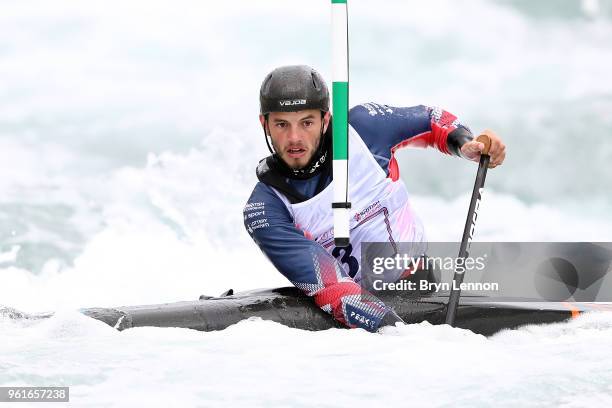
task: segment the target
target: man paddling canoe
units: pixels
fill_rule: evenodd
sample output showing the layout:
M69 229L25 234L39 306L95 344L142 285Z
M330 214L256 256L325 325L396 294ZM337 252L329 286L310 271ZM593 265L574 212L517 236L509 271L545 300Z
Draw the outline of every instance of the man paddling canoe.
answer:
M317 305L340 322L350 327L360 327L370 331L402 321L393 310L360 286L361 277L360 254L362 242L420 242L425 240L422 226L409 203L407 190L399 175L399 168L394 154L397 149L407 146L434 147L443 153L478 161L484 145L474 140L470 130L459 122L454 115L441 109L421 105L401 108L371 103L356 106L349 111L349 194L352 205L351 242L347 248L334 247L332 203L332 141L329 106L329 94L325 81L318 72L307 66L285 66L274 70L265 77L260 90L260 120L271 155L260 161L256 171L259 180L244 209L244 224L249 234L278 270L297 287L313 298ZM505 157L505 145L493 131L483 131L491 138L490 169L502 164Z

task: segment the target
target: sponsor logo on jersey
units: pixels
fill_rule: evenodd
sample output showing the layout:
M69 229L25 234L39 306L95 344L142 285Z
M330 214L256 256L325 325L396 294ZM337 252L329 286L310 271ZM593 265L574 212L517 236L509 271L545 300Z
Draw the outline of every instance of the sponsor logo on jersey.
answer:
M333 227L320 235L315 237L315 240L325 247L329 246L325 244L328 244L333 243L334 234L334 230Z
M379 209L380 205L379 201L377 201L367 207L353 216L354 220L358 222L367 217L371 212Z
M249 202L251 203L247 203L244 208L243 213L251 212L252 211L263 210L265 207L265 203L263 202Z
M255 220L250 223L247 228L250 232L261 228L265 228L270 226L268 222L267 218L265 218L261 219Z
M391 114L393 111L389 106L385 105L381 105L374 103L366 103L361 105L367 109L370 116L375 116L378 114L384 115L387 113Z
M270 227L267 218L262 218L266 216L265 206L265 202L251 202L244 207L243 214L245 225L249 234L253 234L253 231L262 228Z

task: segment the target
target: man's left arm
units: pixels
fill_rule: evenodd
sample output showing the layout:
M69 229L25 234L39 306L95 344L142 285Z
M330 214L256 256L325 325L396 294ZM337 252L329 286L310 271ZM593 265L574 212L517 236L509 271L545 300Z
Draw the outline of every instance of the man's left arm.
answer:
M382 167L393 180L399 178L399 170L394 155L398 149L409 146L416 147L434 147L442 153L464 157L470 160L478 160L483 147L482 143L473 141L473 136L468 127L462 124L454 114L436 107L430 107L422 105L410 107L395 107L373 103L366 103L352 108L349 115L349 122L359 134ZM494 167L502 163L505 156L505 147L497 135L490 131L486 131L492 139L491 166Z

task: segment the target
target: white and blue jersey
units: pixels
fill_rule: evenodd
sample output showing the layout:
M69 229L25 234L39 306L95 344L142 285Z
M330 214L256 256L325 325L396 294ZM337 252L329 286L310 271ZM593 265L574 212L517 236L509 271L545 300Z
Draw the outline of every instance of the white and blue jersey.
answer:
M331 176L321 173L306 179L286 178L286 182L304 198L297 201L273 186L261 181L256 185L244 209L244 221L247 231L276 268L297 287L313 298L317 305L348 327L361 327L374 332L389 309L377 297L365 292L359 284L361 277L361 242L425 242L425 237L422 225L411 207L406 186L399 177L399 169L393 153L403 146L434 147L446 154L458 154L461 143L458 137L448 136L452 133L471 137L468 129L461 125L455 116L441 109L422 106L399 108L372 103L355 106L349 113L349 198L352 204L350 226L350 245L346 248L334 247L332 204L333 198Z

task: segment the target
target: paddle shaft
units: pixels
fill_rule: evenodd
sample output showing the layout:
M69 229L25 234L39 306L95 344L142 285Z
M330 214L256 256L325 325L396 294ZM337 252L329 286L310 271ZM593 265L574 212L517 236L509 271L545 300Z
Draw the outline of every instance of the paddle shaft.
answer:
M469 255L468 250L473 238L480 203L484 189L485 180L490 159L489 152L491 141L489 137L485 135L480 135L476 140L485 144L485 147L482 152L480 159L465 226L460 247L458 258L465 260ZM452 288L447 307L447 311L445 323L453 326L461 292L460 286L464 278L465 268L461 271L455 270L453 279L454 283Z

